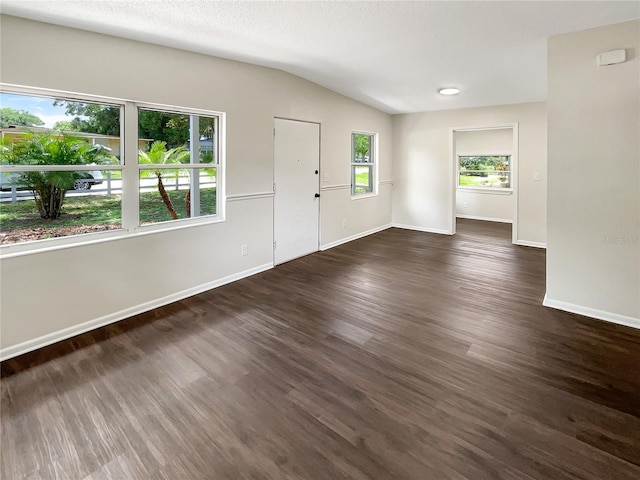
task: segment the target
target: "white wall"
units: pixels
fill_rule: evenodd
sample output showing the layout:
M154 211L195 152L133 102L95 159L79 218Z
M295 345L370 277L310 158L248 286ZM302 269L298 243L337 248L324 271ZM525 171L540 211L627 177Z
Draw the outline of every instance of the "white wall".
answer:
M549 130L548 142L549 150L547 288L546 305L609 320L640 326L640 63L640 21L634 21L550 38L548 46L549 84L548 108ZM596 56L602 52L623 48L627 50L627 63L603 67L596 66Z
M456 193L456 215L460 217L506 222L511 222L513 218L513 211L514 205L512 192L501 191L483 191L461 188L457 188ZM511 155L513 151L513 140L514 132L513 128L503 129L473 130L454 132L456 156L499 155Z
M380 185L380 196L352 201L349 194L351 130L379 132L379 179L391 181L391 116L280 71L122 39L10 17L1 16L0 80L4 83L227 112L227 196L271 192L273 179L273 133L274 116L321 122L321 173L330 175L322 187L337 187L321 192L321 241L324 246L388 225L391 220L391 183ZM108 322L272 265L273 197L228 201L225 222L3 259L1 263L1 354L9 356L102 323ZM241 244L249 245L249 256L240 257ZM99 272L87 265L101 261ZM115 69L100 66L120 66Z
M519 133L518 225L517 238L518 243L543 246L546 242L546 103L541 103L520 104L397 115L393 117L394 184L393 195L393 223L415 229L446 233L452 231L453 206L453 186L450 131L456 127L476 127L518 123ZM540 181L535 181L533 177L535 172L540 173Z

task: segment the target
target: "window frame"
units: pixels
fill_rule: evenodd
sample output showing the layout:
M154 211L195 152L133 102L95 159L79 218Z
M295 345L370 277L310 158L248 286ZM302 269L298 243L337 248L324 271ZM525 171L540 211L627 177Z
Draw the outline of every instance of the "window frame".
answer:
M91 244L190 227L225 222L226 215L226 112L146 102L50 89L0 83L0 92L9 94L24 95L80 102L104 104L120 107L120 163L116 165L100 165L100 171L121 171L122 179L121 204L121 228L117 229L9 244L0 245L0 259ZM138 160L138 108L166 111L174 113L212 117L216 117L217 134L216 193L216 214L168 221L144 225L139 225L139 177L141 169ZM6 173L28 171L87 171L96 170L96 165L59 166L51 165L37 166L33 165L17 166L0 165L0 173ZM184 164L188 168L212 168L210 164Z
M511 153L483 153L479 154L461 153L456 153L456 189L464 191L479 193L502 194L509 194L513 193L513 161L514 155ZM486 186L470 186L460 185L460 157L508 157L509 161L509 170L507 171L509 174L509 187L504 188L502 187L499 188Z
M225 210L224 159L226 158L223 138L224 126L226 118L224 112L215 112L201 109L176 107L160 104L133 102L136 110L136 150L134 163L137 171L136 177L137 181L136 210L138 214L136 220L137 224L133 229L137 232L168 230L185 226L224 222L225 218ZM215 117L217 130L216 164L196 163L181 164L180 168L189 169L198 169L211 168L215 164L216 172L216 214L165 221L141 225L139 215L140 172L156 168L171 170L177 168L172 165L157 165L153 166L139 163L138 158L138 122L139 118L138 114L141 109L170 113L211 117Z
M378 195L378 133L361 130L352 130L351 135L350 170L350 195L352 200L366 198ZM356 193L355 172L357 166L368 166L370 169L370 180L369 182L371 190L366 192ZM370 137L369 158L369 162L355 162L356 154L355 150L356 136L364 136Z

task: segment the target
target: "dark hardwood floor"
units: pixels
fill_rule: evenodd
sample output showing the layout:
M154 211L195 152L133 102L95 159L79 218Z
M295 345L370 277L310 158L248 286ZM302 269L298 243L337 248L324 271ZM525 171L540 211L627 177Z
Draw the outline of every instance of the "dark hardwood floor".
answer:
M545 251L510 245L510 226L461 220L455 237L393 229L294 261L255 276L2 363L2 411L1 478L6 479L372 479L467 479L640 480L640 331L541 307L544 290Z

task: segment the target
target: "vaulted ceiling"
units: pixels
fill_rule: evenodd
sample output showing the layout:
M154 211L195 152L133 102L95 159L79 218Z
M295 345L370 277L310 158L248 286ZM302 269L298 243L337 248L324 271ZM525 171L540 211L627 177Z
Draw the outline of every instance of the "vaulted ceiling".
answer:
M546 39L550 36L640 18L640 1L426 1L420 2L388 1L339 2L164 0L36 0L0 0L2 13L276 68L299 76L389 113L400 113L546 100ZM443 97L436 92L443 86L456 86L463 91L455 97Z

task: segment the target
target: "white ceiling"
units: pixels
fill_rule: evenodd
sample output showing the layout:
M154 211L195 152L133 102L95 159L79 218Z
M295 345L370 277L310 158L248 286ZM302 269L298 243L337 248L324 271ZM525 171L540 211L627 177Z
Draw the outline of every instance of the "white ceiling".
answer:
M344 1L338 2L163 0L0 0L2 13L278 68L390 113L400 113L546 100L546 38L550 36L640 18L640 1L434 1L412 2ZM463 92L455 97L441 97L436 90L444 86L458 86Z

